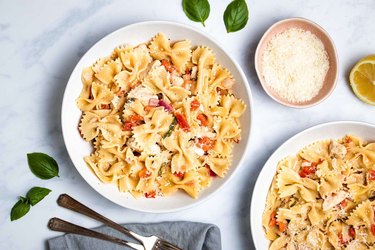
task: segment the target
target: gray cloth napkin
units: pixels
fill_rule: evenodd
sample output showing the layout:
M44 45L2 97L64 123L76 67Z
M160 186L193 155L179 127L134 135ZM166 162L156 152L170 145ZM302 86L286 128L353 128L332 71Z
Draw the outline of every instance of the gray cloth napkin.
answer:
M185 250L221 250L221 241L220 230L216 225L193 222L181 221L176 222L166 222L147 224L125 224L124 226L130 230L145 236L154 235L158 236L176 245ZM72 234L67 234L48 240L49 250L74 250L78 249L83 250L97 250L110 249L119 250L130 249L130 248L105 241L93 238ZM133 239L109 227L104 226L94 229L97 231L136 243Z

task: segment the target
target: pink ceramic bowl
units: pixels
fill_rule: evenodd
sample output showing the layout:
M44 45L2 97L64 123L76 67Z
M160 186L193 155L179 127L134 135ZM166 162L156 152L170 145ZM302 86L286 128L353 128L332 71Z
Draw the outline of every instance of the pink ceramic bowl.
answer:
M271 26L265 33L258 44L255 55L255 66L258 77L263 88L270 97L276 101L286 106L297 108L305 108L313 106L325 100L332 92L335 88L338 76L338 58L335 46L331 38L325 30L317 24L309 20L302 18L290 18L278 22ZM317 36L323 43L329 58L329 69L324 80L323 86L319 93L309 101L297 103L293 103L280 97L265 81L262 72L262 59L263 53L271 39L276 35L291 28L298 28L309 31Z

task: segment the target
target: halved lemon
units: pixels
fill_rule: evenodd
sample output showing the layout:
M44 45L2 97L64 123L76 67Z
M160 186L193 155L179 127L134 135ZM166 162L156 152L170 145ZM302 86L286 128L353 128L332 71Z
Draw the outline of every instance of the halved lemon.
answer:
M353 90L356 96L363 101L371 105L375 105L375 55L371 55L361 59L353 68L350 74L350 83Z

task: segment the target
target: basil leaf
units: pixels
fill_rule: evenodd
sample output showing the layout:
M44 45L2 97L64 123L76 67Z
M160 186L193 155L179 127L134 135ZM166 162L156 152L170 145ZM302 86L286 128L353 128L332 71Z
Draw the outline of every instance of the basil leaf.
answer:
M28 163L31 171L38 177L42 179L48 179L52 178L56 176L59 177L58 173L59 171L57 162L51 157L46 154L42 153L29 153L28 155L27 153Z
M208 1L209 0L182 0L182 6L185 13L188 18L193 21L202 23L203 26L205 26L204 22L208 17L210 13L210 5Z
M240 30L246 26L248 20L248 16L249 14L247 5L245 0L233 0L227 7L224 13L223 19L228 33L233 32Z
M28 203L26 198L22 197L20 197L20 200L13 206L11 210L10 217L11 221L17 220L18 219L22 217L29 212L30 208L30 204Z
M32 187L28 192L26 196L28 199L30 204L33 206L39 202L46 196L51 192L51 190L46 188L40 187Z

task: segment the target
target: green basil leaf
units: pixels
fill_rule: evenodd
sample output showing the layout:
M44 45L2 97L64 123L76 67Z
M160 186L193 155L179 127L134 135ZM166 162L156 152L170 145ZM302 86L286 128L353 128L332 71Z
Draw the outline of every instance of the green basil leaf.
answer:
M204 27L205 25L205 21L208 17L210 13L210 5L208 1L209 0L182 0L182 6L185 13L188 18L193 21L197 22L201 22Z
M31 171L38 177L42 179L50 179L56 176L59 177L58 173L59 171L57 162L51 157L46 154L42 153L29 153L28 155L27 153L28 163Z
M245 27L248 21L248 18L249 14L247 5L245 0L233 0L227 7L224 13L224 22L228 33L233 32L240 30Z
M11 210L10 217L11 221L17 220L18 219L22 217L29 212L30 208L30 204L27 202L26 198L22 197L20 197L20 200L13 206Z
M39 202L46 196L51 192L51 190L46 188L40 187L32 187L28 192L26 196L28 199L30 204L33 206Z

